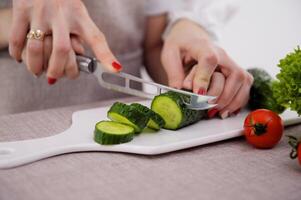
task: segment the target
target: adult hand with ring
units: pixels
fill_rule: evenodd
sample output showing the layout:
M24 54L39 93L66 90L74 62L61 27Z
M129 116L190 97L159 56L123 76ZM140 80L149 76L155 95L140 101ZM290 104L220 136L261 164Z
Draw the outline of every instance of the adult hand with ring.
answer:
M67 73L77 75L78 71L75 60L75 56L69 61L70 54L76 55L71 43L71 37L73 36L84 42L87 46L91 48L94 53L96 58L102 62L108 71L116 72L120 71L122 67L112 53L107 43L105 36L98 28L90 17L84 5L81 0L68 1L58 0L13 0L13 20L9 44L9 51L11 56L21 62L22 50L26 49L26 64L28 68L33 74L38 75L43 71L44 61L44 41L45 35L52 34L52 49L48 64L47 75L49 83L54 83L56 79L60 78ZM28 41L25 40L28 33ZM69 63L73 63L71 67Z
M67 59L68 60L65 68L65 72L64 73L66 77L70 79L74 79L78 77L79 73L74 73L74 70L72 70L73 66L77 66L76 59L76 55L84 55L84 51L85 51L81 40L77 37L73 36L70 37L71 41L72 51L70 51L70 52ZM43 40L43 64L42 71L38 74L34 74L35 77L39 77L40 74L41 76L41 72L47 72L49 60L51 55L52 49L52 36L50 35L44 35ZM27 54L26 48L25 48L22 53L22 62L27 63ZM32 36L30 32L27 36L28 39L32 39L33 36ZM49 84L54 84L53 80L49 79Z

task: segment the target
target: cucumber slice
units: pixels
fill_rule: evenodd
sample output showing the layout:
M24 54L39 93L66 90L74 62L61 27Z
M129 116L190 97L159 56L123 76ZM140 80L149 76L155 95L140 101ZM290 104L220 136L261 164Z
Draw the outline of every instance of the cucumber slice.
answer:
M123 124L117 122L109 121L100 121L95 125L94 138L95 141L100 144L107 145L119 144L128 142L132 140L134 136L135 131L133 127Z
M163 118L158 114L152 110L145 106L138 103L134 103L129 106L131 106L135 108L149 117L149 122L148 120L147 127L148 127L155 130L160 130L165 124L165 122Z
M119 102L115 102L117 103L114 103L108 112L108 118L114 121L118 122L132 126L135 130L136 133L140 133L146 127L148 120L149 122L149 117L143 113L139 111L135 108L131 106Z
M188 109L184 103L183 104L183 100L187 101L190 98L186 96L175 92L170 91L166 93L164 93L155 97L152 102L151 109L157 113L164 119L165 123L164 127L165 129L176 130L194 123L206 117L207 115L207 111L201 111Z
M152 129L157 131L161 129L163 126L164 128L165 122L161 116L159 117L161 118L163 123L160 122L162 121L150 119L147 125L147 127L151 128Z

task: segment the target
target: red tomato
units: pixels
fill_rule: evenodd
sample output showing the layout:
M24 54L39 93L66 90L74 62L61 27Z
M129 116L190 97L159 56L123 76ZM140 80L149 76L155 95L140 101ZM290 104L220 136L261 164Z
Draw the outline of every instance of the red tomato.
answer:
M248 142L252 145L257 148L273 148L280 140L282 136L283 132L284 129L282 120L279 115L269 110L263 109L259 109L250 113L246 118L244 124L244 130L245 136Z
M295 137L293 136L288 136L289 138L289 143L292 147L292 152L291 150L290 156L293 160L294 159L298 157L299 163L301 166L301 140L297 141L299 140Z

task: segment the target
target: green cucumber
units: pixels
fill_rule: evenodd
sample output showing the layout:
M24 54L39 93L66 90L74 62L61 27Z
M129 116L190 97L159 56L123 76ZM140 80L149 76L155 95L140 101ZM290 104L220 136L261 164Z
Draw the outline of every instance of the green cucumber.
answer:
M164 119L165 123L164 127L165 129L176 130L194 123L206 117L207 115L207 111L203 111L188 109L184 103L183 100L188 101L190 97L175 92L169 91L169 92L161 94L155 97L152 102L151 109L155 112L157 113Z
M155 130L160 130L165 124L165 122L163 118L158 114L152 110L145 106L138 103L134 103L129 106L131 106L135 108L146 115L149 116L149 120L147 124L147 128L148 127Z
M131 141L133 138L135 133L135 129L133 127L123 124L117 122L109 121L100 121L95 125L94 138L95 142L105 145L109 145L125 143Z
M136 133L140 133L146 126L149 120L149 116L148 116L143 113L139 111L135 108L131 106L119 102L115 102L117 103L114 103L108 112L108 118L114 121L132 126L135 130Z

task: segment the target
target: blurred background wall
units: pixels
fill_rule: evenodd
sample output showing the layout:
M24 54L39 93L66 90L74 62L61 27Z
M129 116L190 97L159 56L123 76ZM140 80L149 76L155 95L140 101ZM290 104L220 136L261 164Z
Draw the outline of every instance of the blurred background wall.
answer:
M274 75L279 71L277 67L279 59L283 58L286 54L294 49L297 45L301 45L301 0L239 0L237 3L238 9L236 14L225 26L221 32L222 37L220 43L237 62L242 66L246 68L252 66L259 66L265 68Z

